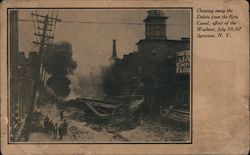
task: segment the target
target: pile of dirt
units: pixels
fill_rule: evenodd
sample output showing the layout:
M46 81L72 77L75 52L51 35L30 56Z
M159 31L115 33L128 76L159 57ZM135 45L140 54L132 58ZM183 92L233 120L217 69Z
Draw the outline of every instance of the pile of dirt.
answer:
M137 142L153 142L151 141L157 142L176 141L188 141L189 139L189 130L185 130L180 128L174 127L176 126L171 126L171 124L167 125L163 125L159 122L155 121L143 120L141 120L140 125L135 128L135 129L127 131L124 131L120 132L120 135L126 138L130 141Z

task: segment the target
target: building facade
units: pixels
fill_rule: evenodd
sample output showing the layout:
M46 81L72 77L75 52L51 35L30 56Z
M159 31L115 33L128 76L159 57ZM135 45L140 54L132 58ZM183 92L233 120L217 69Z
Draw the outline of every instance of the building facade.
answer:
M144 95L145 105L145 113L159 114L160 108L168 108L171 106L184 107L189 111L190 81L189 79L190 75L190 38L182 38L179 40L171 40L166 36L167 28L167 18L161 10L149 10L144 21L145 25L145 38L140 40L137 42L138 50L125 55L124 55L122 59L118 59L111 67L111 70L109 76L109 83L106 87L112 95Z
M15 113L15 108L17 105L18 92L15 88L14 86L17 85L18 77L18 55L19 51L18 44L18 12L17 10L13 10L9 12L10 16L9 20L10 26L10 30L9 34L10 38L10 44L7 46L10 46L10 68L9 66L10 72L10 84L11 82L10 89L10 96L11 96L9 101L10 103L10 113L13 114ZM12 119L15 118L11 116L10 118L10 122L11 122L15 121Z
M11 83L11 92L13 92L12 88L13 90L14 88L16 95L14 102L15 100L15 102L11 104L11 109L12 109L10 125L11 129L11 141L17 141L20 135L25 124L25 120L29 114L30 116L34 110L35 100L36 91L40 73L40 60L38 55L37 52L29 52L29 54L28 58L26 58L24 52L19 52L18 55L18 63L16 76L17 75L15 83ZM10 95L11 100L14 94Z
M19 98L18 102L19 106L19 117L23 119L27 115L31 114L33 112L34 108L36 91L40 73L39 66L40 68L40 60L38 55L37 52L29 52L29 55L27 59L22 51L19 54L19 58L18 75L19 73L18 80L18 85L17 85L19 92L18 94Z
M137 44L138 46L138 52L140 59L140 66L142 69L141 78L144 84L144 89L145 101L148 110L153 112L158 111L160 107L168 107L172 105L181 104L190 104L187 100L180 102L178 98L183 98L183 96L189 96L189 90L187 91L189 87L189 73L185 75L181 74L176 74L176 57L178 52L190 50L190 42L189 38L183 38L180 40L169 40L166 35L167 28L166 24L167 18L161 10L149 10L146 19L144 20L145 24L145 39L140 40Z

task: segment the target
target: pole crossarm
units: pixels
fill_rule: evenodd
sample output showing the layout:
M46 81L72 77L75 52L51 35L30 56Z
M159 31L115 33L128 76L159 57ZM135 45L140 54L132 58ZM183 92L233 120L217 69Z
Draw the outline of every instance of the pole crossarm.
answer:
M39 14L37 10L36 9L34 14L34 12L31 12L32 20L34 25L35 33L34 31L35 41L31 42L35 45L38 46L38 51L40 58L41 62L40 67L40 81L45 84L46 82L45 76L46 72L46 70L44 66L44 64L46 57L46 51L45 53L46 48L51 48L53 44L55 28L57 22L60 22L63 21L58 18L58 12L57 10L57 14L54 18L53 15L53 9L51 15L48 11L48 14L44 15Z
M55 38L52 36L44 35L42 34L34 33L34 35L43 37L48 38Z
M33 13L32 11L31 15L44 18L47 16L36 14L38 13ZM57 18L49 17L48 18L49 20L54 21L59 21L60 23L61 20Z

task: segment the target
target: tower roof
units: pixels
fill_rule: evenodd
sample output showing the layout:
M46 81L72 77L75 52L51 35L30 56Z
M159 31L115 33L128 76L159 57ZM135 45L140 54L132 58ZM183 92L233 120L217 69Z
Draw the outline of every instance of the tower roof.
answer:
M168 17L167 18L162 10L148 10L147 12L147 16L144 20L144 22L148 21L150 18L160 18L167 19Z

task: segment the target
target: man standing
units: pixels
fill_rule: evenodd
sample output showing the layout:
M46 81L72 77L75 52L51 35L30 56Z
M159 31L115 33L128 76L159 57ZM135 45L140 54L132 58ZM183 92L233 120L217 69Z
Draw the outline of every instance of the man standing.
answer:
M68 121L67 123L66 118L63 123L63 131L64 135L67 135Z
M47 115L46 116L44 120L44 129L46 133L48 133L48 129L49 119Z
M60 138L61 140L63 137L63 132L62 123L58 129Z
M54 131L53 135L54 133L54 138L57 138L57 133L58 127L56 122L54 126L54 130L53 133Z
M53 133L53 121L51 120L50 119L48 127L49 129L49 134L52 135Z

